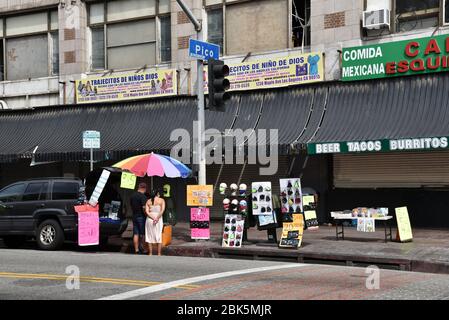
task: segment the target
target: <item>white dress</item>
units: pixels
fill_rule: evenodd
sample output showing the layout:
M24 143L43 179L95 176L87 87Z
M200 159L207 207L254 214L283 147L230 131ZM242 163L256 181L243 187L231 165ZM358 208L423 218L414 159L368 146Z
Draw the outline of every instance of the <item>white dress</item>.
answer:
M154 221L148 217L146 218L145 233L145 239L147 243L162 243L163 220L161 216L156 224L154 224ZM150 215L155 217L159 215L161 211L161 206L159 205L152 205L154 206L150 206Z

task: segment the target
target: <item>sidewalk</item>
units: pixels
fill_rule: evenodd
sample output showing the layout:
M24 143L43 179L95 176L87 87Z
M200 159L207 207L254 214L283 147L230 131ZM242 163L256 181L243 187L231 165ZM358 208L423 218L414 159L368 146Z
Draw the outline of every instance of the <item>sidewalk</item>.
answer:
M190 228L188 223L178 223L173 229L172 244L164 249L164 255L196 256L203 257L253 259L328 264L359 266L377 265L383 268L449 274L449 230L413 229L414 241L408 243L384 242L384 231L381 227L374 233L357 232L355 228L345 227L345 240L336 240L334 226L322 226L316 231L305 231L300 249L291 249L279 248L274 244L267 244L267 231L259 231L255 228L249 229L247 242L240 248L221 248L221 241L222 223L211 222L211 239L207 241L194 241L190 239ZM132 252L131 232L126 231L121 239L111 239L111 245L121 245L121 252ZM393 227L393 240L397 231ZM282 229L278 229L278 239Z

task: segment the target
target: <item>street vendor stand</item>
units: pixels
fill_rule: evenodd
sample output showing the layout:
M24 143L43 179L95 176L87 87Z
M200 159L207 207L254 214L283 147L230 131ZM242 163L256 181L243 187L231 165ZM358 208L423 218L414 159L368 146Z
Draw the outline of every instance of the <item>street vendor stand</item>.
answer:
M345 220L364 219L374 219L374 221L383 221L385 238L385 242L388 242L388 236L391 242L392 240L392 230L390 220L393 219L393 216L375 217L370 218L366 217L353 217L352 215L336 213L335 212L331 212L331 217L335 220L336 232L336 240L340 239L339 235L341 235L341 240L344 240L344 225L343 221ZM339 231L339 221L341 221L340 225L341 227L341 231ZM387 232L387 228L389 228L389 232Z

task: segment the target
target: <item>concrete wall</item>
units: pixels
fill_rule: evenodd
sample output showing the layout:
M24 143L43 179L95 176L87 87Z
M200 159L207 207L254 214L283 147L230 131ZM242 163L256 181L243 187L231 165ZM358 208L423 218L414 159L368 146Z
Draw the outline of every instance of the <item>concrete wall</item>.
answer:
M250 52L255 52L284 49L289 47L288 26L288 0L266 0L264 1L255 1L245 2L226 7L226 53L229 55L240 54Z

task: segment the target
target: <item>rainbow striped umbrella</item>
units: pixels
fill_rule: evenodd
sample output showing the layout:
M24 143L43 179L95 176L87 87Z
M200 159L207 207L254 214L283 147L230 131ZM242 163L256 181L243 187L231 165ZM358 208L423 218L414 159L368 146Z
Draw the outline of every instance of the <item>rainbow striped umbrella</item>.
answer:
M147 175L151 177L154 176L174 178L180 177L185 178L189 177L191 174L191 170L187 166L175 159L168 156L151 153L136 156L128 158L113 165L113 167L128 171L140 177Z

